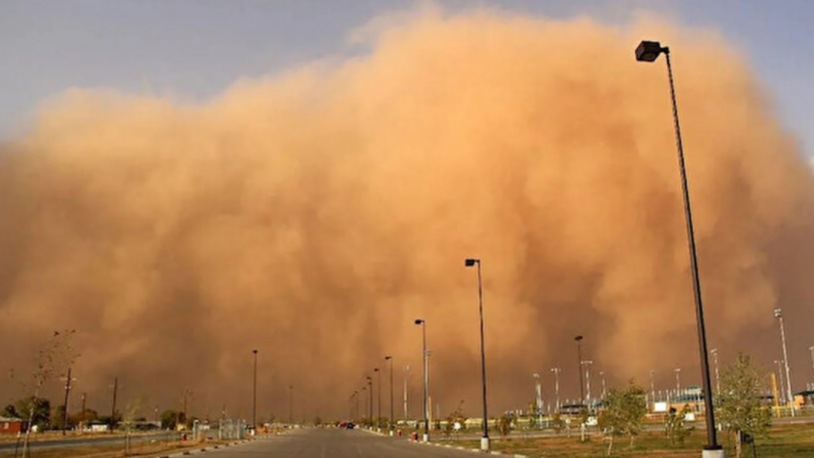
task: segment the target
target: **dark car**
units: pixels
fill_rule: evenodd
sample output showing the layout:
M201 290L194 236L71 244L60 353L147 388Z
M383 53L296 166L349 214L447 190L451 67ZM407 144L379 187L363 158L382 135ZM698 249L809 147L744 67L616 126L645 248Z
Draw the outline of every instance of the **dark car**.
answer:
M353 429L355 428L355 424L351 422L348 422L346 426L347 429Z

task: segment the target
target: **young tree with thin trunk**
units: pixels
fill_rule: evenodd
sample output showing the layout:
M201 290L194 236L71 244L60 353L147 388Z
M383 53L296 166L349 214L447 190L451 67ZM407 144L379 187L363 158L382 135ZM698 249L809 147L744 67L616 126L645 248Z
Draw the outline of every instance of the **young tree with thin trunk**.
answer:
M631 448L633 446L634 438L641 432L643 420L647 410L644 390L631 380L627 388L623 390L611 389L607 394L605 399L606 407L600 414L598 421L600 427L609 438L608 456L612 451L614 436L629 436Z
M75 353L72 344L72 338L75 330L61 332L57 330L45 345L38 353L35 369L32 374L31 385L26 389L34 389L28 408L27 425L22 454L23 458L28 457L29 450L30 436L37 409L36 403L42 390L58 373L59 369L70 367L80 355Z
M747 435L752 439L758 436L766 436L771 423L771 412L761 399L766 390L767 371L752 365L750 357L740 352L737 359L733 365L725 369L721 376L721 392L717 395L715 404L718 417L724 428L735 433L736 437L736 457L741 458L743 442ZM755 447L754 441L751 446Z

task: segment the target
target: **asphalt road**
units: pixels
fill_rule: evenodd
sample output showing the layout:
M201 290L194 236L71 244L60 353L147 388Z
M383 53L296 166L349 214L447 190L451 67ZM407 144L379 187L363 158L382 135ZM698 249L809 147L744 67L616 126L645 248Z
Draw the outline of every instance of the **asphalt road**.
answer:
M210 458L252 458L257 457L296 458L419 458L423 457L456 458L471 457L475 455L470 451L451 448L413 443L405 438L383 436L360 430L344 430L336 428L298 429L282 435L265 438L235 447L215 450L205 454Z

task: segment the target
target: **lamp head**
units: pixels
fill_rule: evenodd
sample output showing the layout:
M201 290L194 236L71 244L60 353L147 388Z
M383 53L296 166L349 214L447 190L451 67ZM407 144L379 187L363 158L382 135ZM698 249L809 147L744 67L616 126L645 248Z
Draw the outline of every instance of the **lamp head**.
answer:
M636 60L640 62L654 62L662 52L667 52L667 48L661 46L659 42L651 41L642 41L635 50Z
M392 358L392 356L385 356L385 360L391 360Z
M469 258L465 260L465 267L471 267L475 265L481 261L478 259L473 258Z
M415 323L416 325L420 325L424 323L425 321L422 319L415 319Z
M574 339L574 340L579 342L579 341L583 340L583 336L581 335L577 335Z

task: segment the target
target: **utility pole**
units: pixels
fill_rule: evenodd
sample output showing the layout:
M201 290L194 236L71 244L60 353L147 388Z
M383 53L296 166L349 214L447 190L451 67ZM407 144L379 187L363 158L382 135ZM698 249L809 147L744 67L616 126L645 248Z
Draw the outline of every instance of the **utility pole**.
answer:
M295 424L293 422L293 385L289 385L289 424L291 425Z
M71 384L72 380L71 376L72 368L69 366L67 371L64 402L64 412L62 430L62 435L65 436L68 425L69 411L69 397L71 389Z
M654 387L654 376L655 372L654 370L650 370L650 377L651 397L651 403L655 405L656 399L655 395L656 395Z
M562 368L556 367L555 368L551 368L551 371L554 372L555 376L555 387L556 407L556 411L559 412L561 406L560 402L559 383L559 374Z
M112 410L110 422L110 432L113 433L115 426L116 403L117 399L118 382L118 378L114 376L113 395Z

